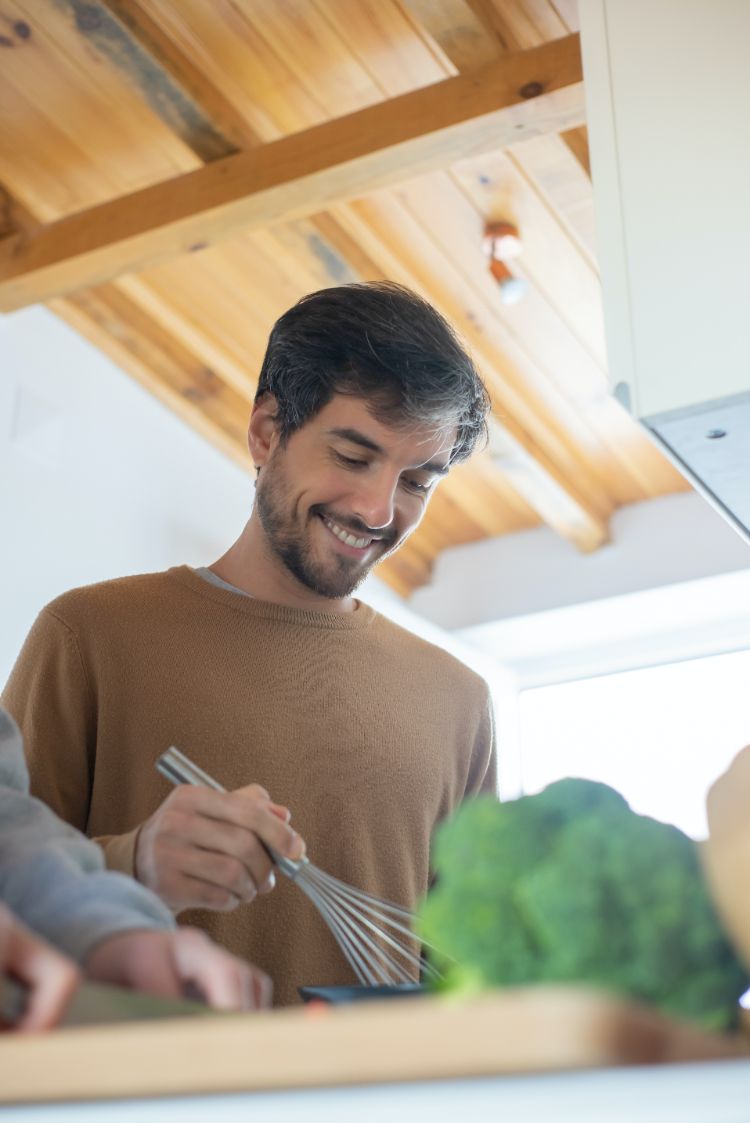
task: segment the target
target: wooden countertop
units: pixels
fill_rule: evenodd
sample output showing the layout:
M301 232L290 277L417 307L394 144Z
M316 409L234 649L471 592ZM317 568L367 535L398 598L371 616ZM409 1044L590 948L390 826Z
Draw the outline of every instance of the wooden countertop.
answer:
M465 998L422 997L364 1003L346 1007L308 1007L264 1013L64 1029L41 1035L6 1034L0 1041L0 1101L10 1103L235 1092L575 1070L626 1065L750 1056L750 1045L745 1037L709 1034L638 1005L599 992L571 987L530 987Z

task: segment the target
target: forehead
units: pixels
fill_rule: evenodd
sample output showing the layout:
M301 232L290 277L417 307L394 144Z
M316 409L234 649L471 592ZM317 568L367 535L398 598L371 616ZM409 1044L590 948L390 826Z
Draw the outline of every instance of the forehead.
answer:
M304 428L314 430L320 438L347 440L346 433L356 434L368 441L380 452L394 458L403 459L406 464L415 465L429 461L447 465L456 439L456 428L431 422L420 423L408 422L402 425L387 423L374 417L369 403L364 399L343 395L336 395Z

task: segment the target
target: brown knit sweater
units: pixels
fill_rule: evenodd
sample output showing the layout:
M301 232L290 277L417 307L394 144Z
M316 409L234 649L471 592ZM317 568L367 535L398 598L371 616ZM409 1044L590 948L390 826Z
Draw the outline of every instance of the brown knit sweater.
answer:
M169 794L170 786L154 769L156 757L174 743L230 790L256 781L292 811L292 822L307 841L310 858L328 872L380 896L412 907L428 887L430 839L434 826L468 795L496 787L491 721L487 684L449 655L400 628L361 603L352 614L313 612L264 603L212 585L185 566L164 573L126 578L68 592L43 609L27 639L1 700L23 731L34 793L68 821L101 841L110 867L132 873L136 829ZM277 1002L294 1002L298 985L348 983L354 978L328 930L298 888L281 877L274 892L230 913L184 912L179 920L199 924L226 947L263 967L274 979Z

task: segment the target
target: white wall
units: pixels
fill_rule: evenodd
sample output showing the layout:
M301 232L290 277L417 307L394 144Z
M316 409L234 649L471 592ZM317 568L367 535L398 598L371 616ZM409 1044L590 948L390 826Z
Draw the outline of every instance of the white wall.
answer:
M214 560L244 524L252 499L252 478L205 442L139 386L45 309L34 308L0 319L0 586L3 590L0 635L0 682L5 680L22 641L41 605L66 588L124 574L158 569L183 562L199 564Z

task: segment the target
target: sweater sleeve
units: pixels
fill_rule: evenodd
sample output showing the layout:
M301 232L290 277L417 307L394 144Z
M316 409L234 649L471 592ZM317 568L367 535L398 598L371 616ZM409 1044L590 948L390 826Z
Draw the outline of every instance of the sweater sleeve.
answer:
M482 715L473 748L468 781L465 793L466 798L483 793L498 796L498 782L493 701L488 688L485 688L485 697Z
M102 849L107 868L134 877L136 873L135 866L135 854L140 826L130 831L120 835L97 836L93 839Z
M96 709L93 691L75 632L56 612L53 604L42 611L29 633L0 700L20 727L30 776L30 790L65 821L83 832L87 831L91 788L96 750ZM135 877L134 859L137 828L123 835L94 838L103 851L107 868Z
M0 899L29 927L82 964L95 944L115 934L138 929L169 929L175 925L169 912L154 895L128 877L104 871L102 849L56 817L43 803L28 794L28 778L19 731L12 719L0 709Z
M40 613L22 648L0 701L19 726L25 748L32 792L67 822L85 832L87 825L95 750L96 722L94 702L83 659L74 631L48 606Z

